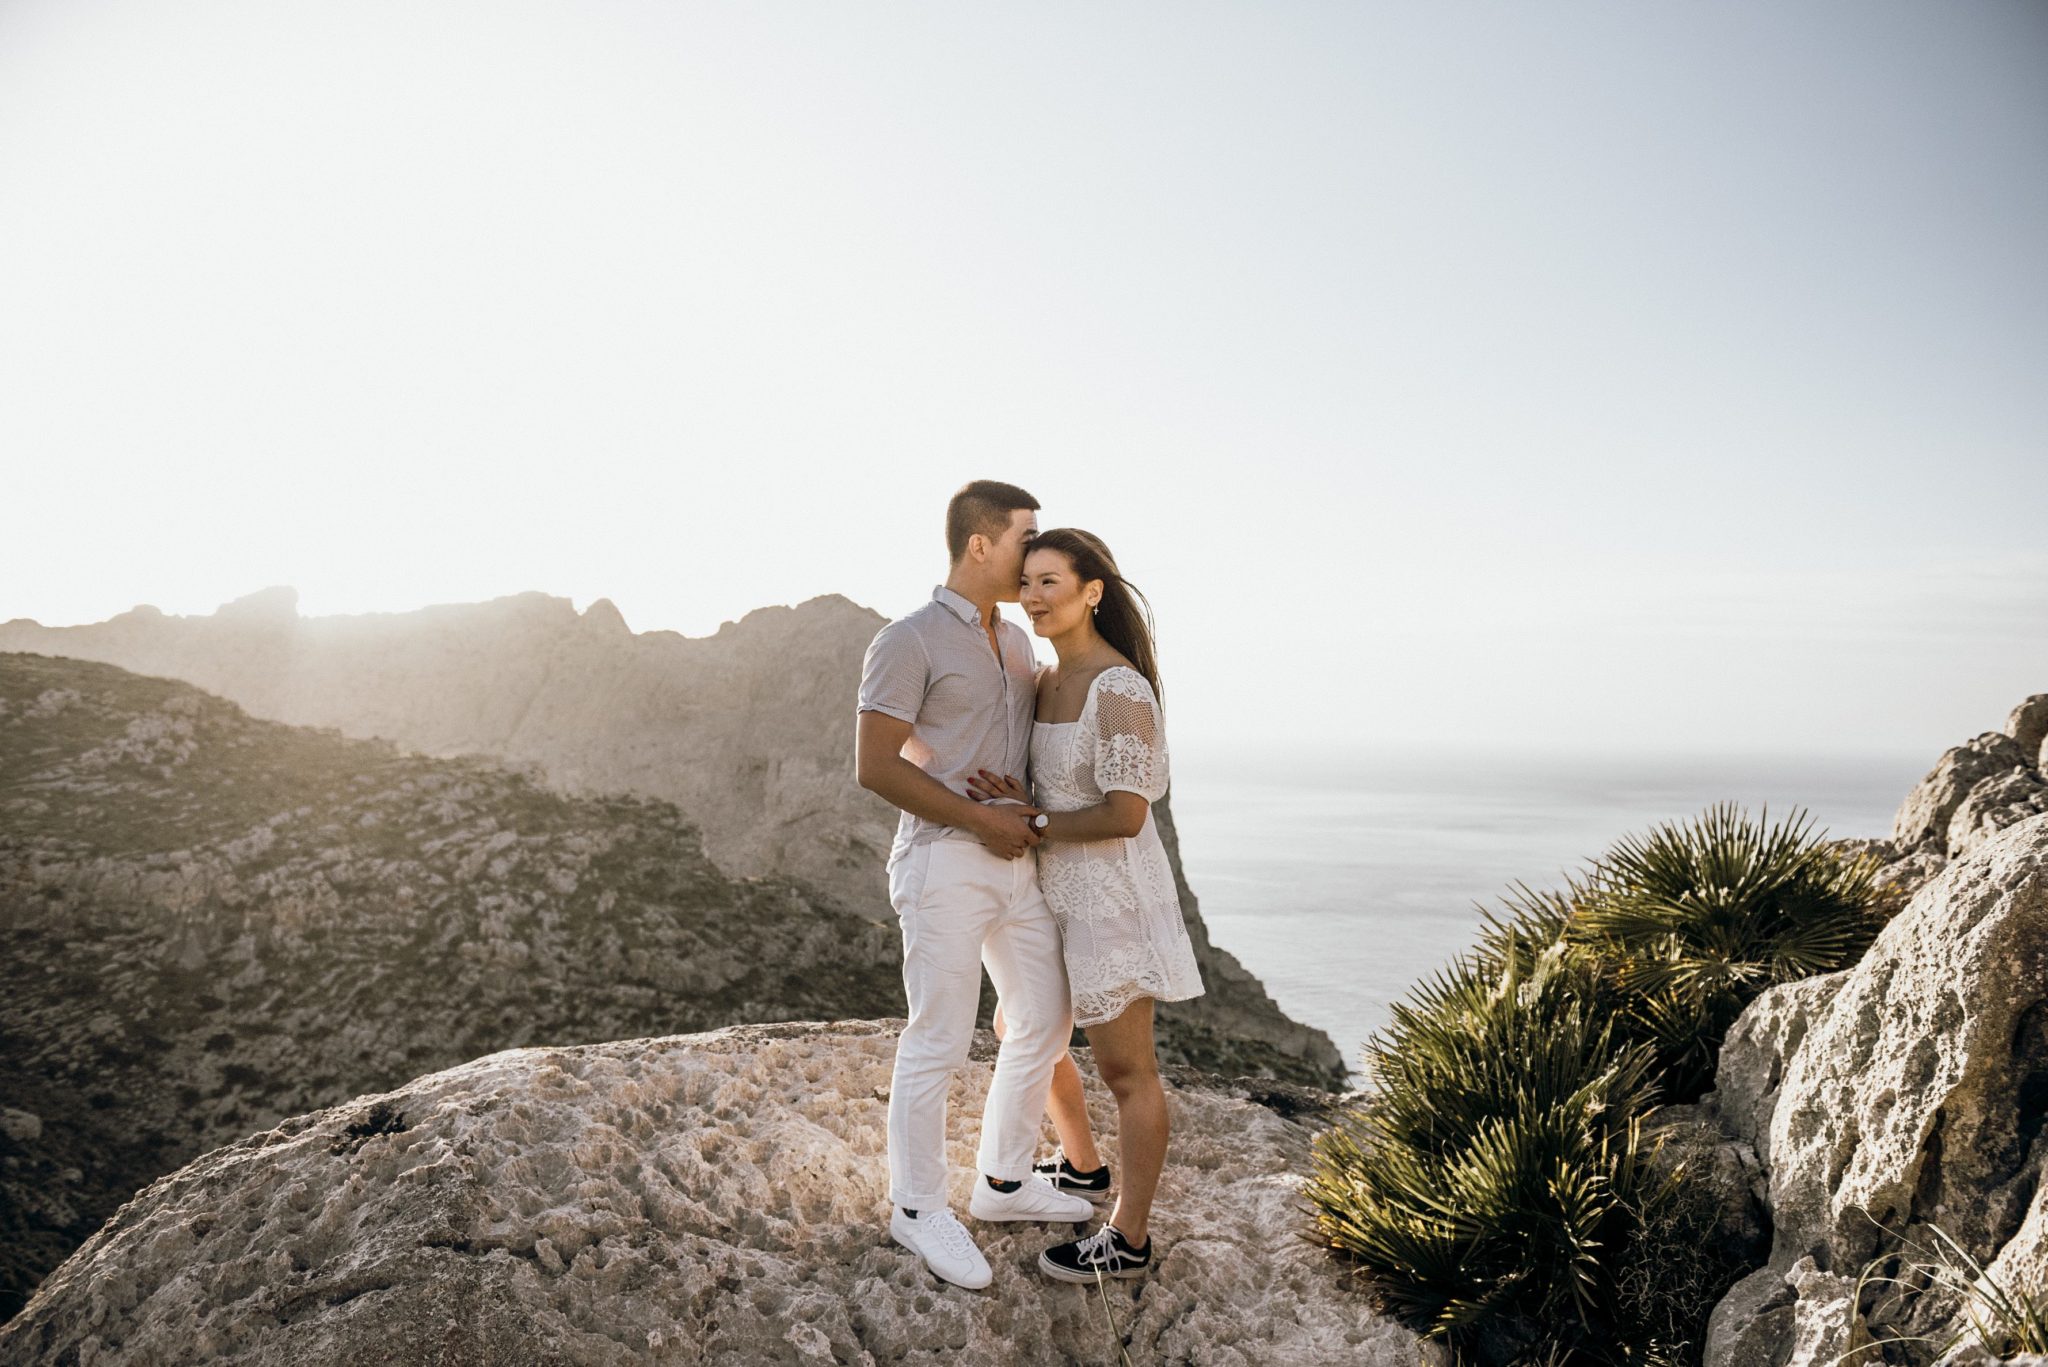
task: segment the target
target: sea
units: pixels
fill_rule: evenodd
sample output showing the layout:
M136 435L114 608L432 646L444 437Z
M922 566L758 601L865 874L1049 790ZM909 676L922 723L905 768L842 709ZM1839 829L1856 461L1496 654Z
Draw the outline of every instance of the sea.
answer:
M1363 1086L1363 1045L1410 987L1474 941L1482 918L1518 881L1538 890L1556 888L1622 837L1696 815L1717 802L1733 802L1761 820L1804 813L1816 832L1836 837L1887 837L1898 805L1936 755L1565 755L1375 751L1284 757L1175 751L1171 800L1184 866L1212 940L1258 976L1285 1013L1330 1033Z

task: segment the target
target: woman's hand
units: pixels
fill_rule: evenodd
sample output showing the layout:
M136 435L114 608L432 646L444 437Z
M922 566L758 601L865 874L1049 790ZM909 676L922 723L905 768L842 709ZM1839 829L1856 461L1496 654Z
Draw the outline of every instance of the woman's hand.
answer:
M1020 780L1010 775L996 775L984 769L978 771L976 776L969 779L969 796L984 802L1000 799L1013 801L1029 805L1031 801L1030 794Z

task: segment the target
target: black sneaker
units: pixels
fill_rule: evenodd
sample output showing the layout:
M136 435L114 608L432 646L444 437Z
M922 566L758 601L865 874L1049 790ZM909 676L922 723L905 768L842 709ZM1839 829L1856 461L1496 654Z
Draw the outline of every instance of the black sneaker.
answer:
M1066 1158L1062 1151L1056 1151L1054 1158L1034 1163L1033 1172L1049 1179L1057 1189L1080 1195L1093 1202L1100 1202L1107 1198L1111 1186L1109 1168L1105 1165L1091 1172L1083 1172L1075 1168Z
M1142 1277L1149 1269L1152 1248L1149 1241L1143 1249L1133 1250L1114 1226L1105 1223L1096 1233L1046 1250L1038 1259L1041 1271L1052 1278L1071 1283L1092 1283L1101 1278L1125 1279Z

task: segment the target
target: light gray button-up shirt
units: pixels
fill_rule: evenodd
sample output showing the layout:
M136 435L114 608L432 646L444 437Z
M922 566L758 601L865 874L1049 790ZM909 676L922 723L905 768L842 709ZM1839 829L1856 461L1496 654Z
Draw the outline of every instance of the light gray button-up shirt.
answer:
M882 627L866 650L857 711L878 711L911 723L914 729L902 755L952 791L968 796L967 779L983 768L1025 779L1035 702L1036 661L1027 633L1014 622L998 617L997 635L1003 654L999 665L975 604L942 584L925 606ZM949 834L954 828L902 811L891 860L910 847Z

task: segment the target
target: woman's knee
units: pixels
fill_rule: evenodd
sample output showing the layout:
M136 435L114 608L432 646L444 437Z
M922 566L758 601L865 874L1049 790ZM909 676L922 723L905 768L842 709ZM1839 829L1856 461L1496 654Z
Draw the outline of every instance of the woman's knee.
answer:
M1105 1052L1098 1047L1094 1052L1097 1069L1105 1085L1120 1102L1143 1092L1160 1089L1160 1083L1156 1060L1148 1049L1141 1055L1125 1055Z

